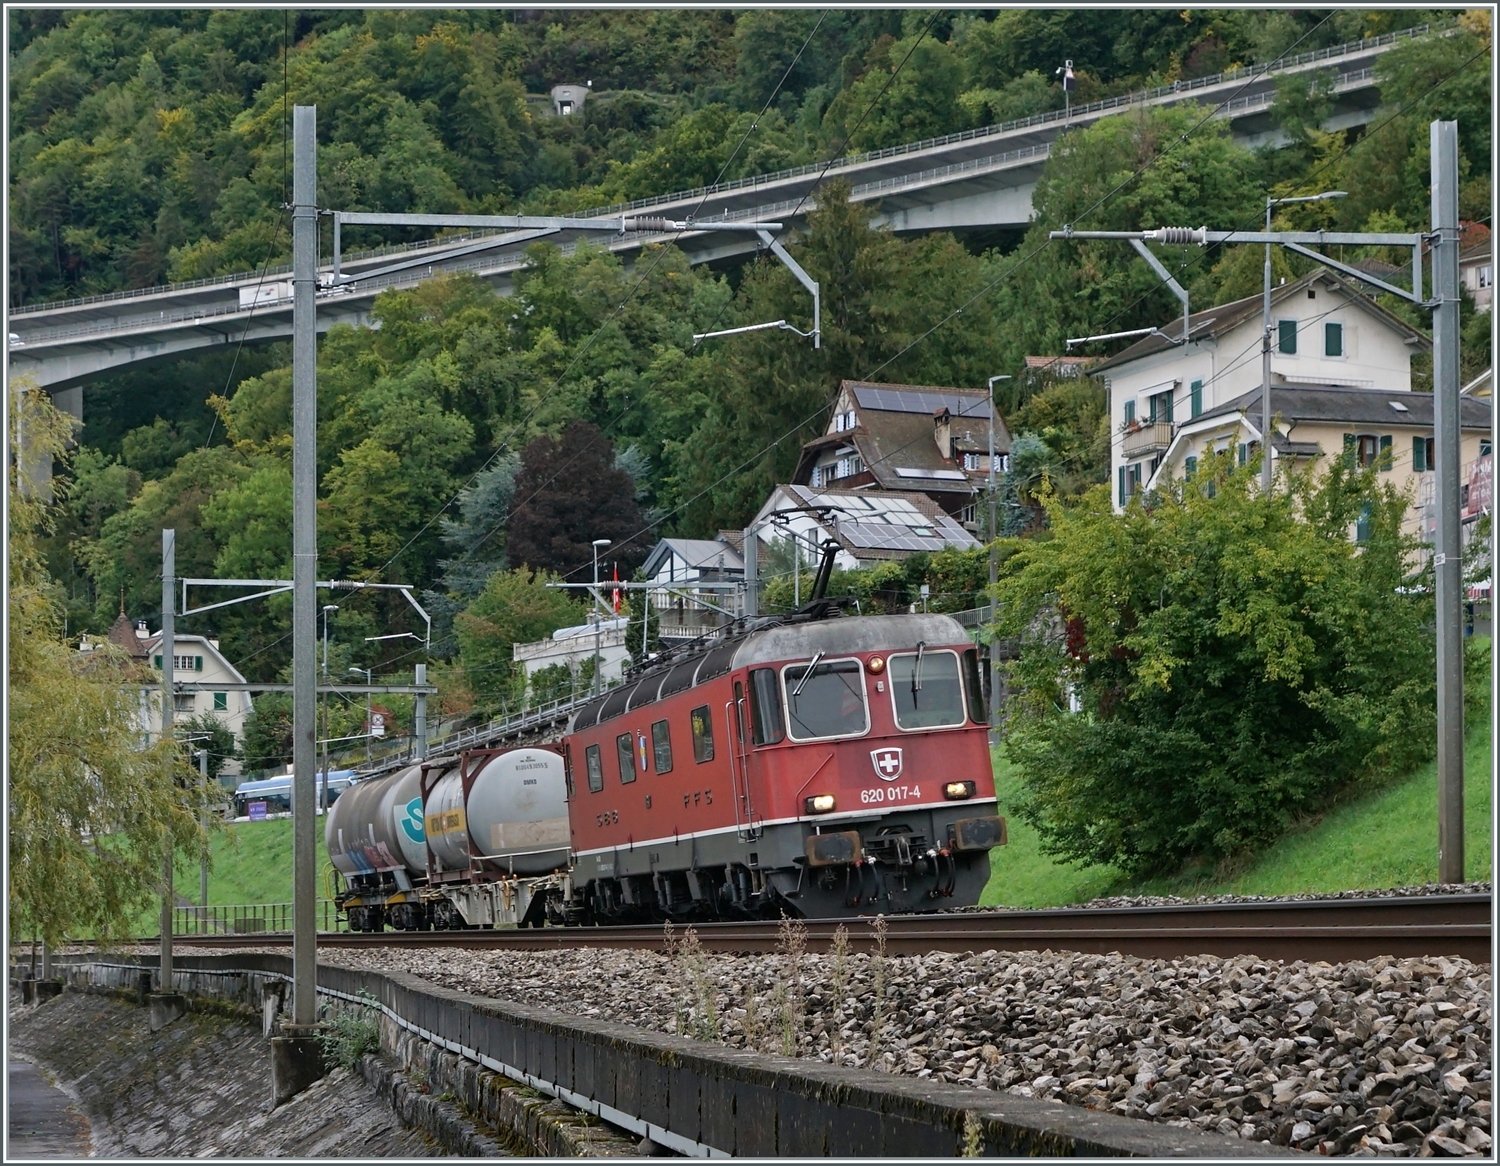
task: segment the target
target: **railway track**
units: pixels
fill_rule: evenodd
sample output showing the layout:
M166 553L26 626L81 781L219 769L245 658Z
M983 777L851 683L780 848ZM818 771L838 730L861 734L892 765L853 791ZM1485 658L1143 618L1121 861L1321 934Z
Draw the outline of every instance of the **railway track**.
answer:
M1466 894L1335 900L955 913L887 917L886 946L894 954L923 954L934 951L1063 950L1091 953L1118 952L1153 959L1202 954L1221 956L1254 955L1269 959L1337 962L1377 957L1461 957L1477 963L1491 963L1491 894ZM664 943L660 925L448 931L439 932L319 933L318 944L330 947L449 947L510 950L545 950L571 947L652 948ZM754 921L694 925L705 949L728 953L770 952L777 948L777 923ZM182 946L241 948L289 945L289 932L176 937ZM809 949L826 950L840 922L834 920L807 920ZM875 940L869 919L846 923L852 948L869 951Z

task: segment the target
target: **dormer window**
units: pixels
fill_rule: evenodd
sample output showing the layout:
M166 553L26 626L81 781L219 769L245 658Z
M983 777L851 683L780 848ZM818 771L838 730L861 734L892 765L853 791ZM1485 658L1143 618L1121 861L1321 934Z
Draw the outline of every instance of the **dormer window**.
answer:
M856 416L854 409L835 414L833 432L845 432L855 428Z

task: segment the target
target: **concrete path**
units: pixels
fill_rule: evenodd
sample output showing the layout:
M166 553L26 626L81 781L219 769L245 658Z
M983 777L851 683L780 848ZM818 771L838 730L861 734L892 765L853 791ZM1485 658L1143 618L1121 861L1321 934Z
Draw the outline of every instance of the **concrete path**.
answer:
M9 1112L7 1159L52 1159L73 1160L90 1156L90 1126L88 1120L61 1090L47 1080L35 1065L12 1052L8 1062L7 1089Z

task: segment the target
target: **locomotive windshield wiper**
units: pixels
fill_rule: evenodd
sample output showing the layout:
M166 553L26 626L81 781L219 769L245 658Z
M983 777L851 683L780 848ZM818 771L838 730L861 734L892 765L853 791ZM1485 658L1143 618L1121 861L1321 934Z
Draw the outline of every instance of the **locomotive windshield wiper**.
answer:
M794 699L798 697L813 673L813 672L826 653L820 650L813 658L792 693Z
M925 650L925 641L919 641L917 647L917 653L911 685L911 690L914 695L921 690L921 671Z

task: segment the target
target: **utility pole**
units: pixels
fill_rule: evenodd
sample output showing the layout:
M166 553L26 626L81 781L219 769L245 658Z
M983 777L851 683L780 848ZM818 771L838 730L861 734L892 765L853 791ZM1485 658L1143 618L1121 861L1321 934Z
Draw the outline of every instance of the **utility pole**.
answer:
M427 756L427 715L425 694L418 694L415 699L414 731L415 737L415 756L417 760L425 760ZM415 683L420 686L427 683L427 665L422 663L415 666Z
M593 695L598 696L602 690L601 665L601 645L602 628L599 609L600 604L598 595L599 579L599 551L601 547L607 547L612 544L610 539L592 539L593 559L593 594L592 614L595 630L594 671Z
M1439 882L1460 883L1464 879L1462 565L1460 534L1460 429L1457 121L1436 121L1430 124L1433 291L1434 295L1433 350L1434 421L1438 509L1434 555L1437 637L1439 833Z
M327 810L327 793L329 774L329 740L330 734L327 710L327 691L322 694L321 707L322 739L322 759L321 780L319 788L318 811L325 814ZM322 607L322 677L325 690L329 686L328 665L328 619L331 612L338 610L338 605L328 604Z
M197 750L200 776L200 826L206 841L208 829L208 750L206 746ZM208 858L206 847L200 859L200 903L204 912L205 932L207 919L207 909L209 905L209 883Z
M162 706L161 723L163 750L169 781L175 784L175 751L173 739L174 705L174 653L175 529L163 528L162 533L162 616L160 645ZM160 993L172 992L173 968L174 847L169 829L166 833L166 849L163 861L163 887L160 914Z
M293 574L292 630L293 634L293 1023L306 1032L316 1021L316 838L315 834L316 730L316 358L317 220L316 191L316 107L294 107L292 240L293 260L292 510Z
M987 475L988 507L988 578L990 591L989 622L993 624L997 616L994 594L998 579L997 556L995 544L998 537L995 470L995 415L994 386L998 381L1012 379L1010 373L990 377L987 384L990 409L988 431L988 455L989 459ZM990 646L990 682L989 719L992 745L997 743L1000 693L998 655L998 643L992 640Z

